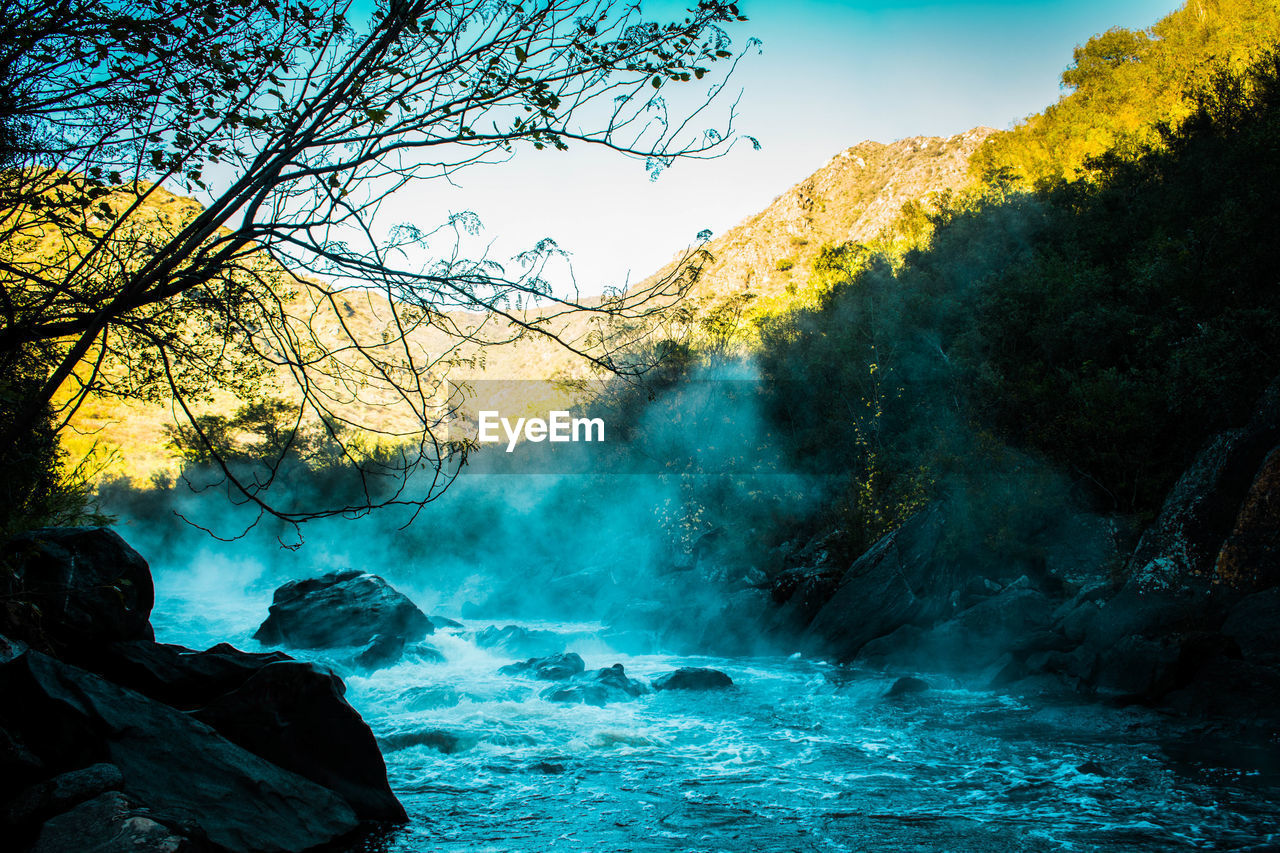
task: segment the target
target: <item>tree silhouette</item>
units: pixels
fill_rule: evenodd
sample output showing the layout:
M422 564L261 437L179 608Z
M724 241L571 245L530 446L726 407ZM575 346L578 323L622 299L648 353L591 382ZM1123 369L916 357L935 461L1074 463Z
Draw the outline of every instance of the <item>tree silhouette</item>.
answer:
M733 3L700 0L682 21L661 24L644 19L637 4L605 0L393 0L379 4L365 27L353 26L351 3L260 0L1 0L0 61L0 370L4 370L3 462L14 465L30 427L54 408L64 425L87 395L173 401L202 441L194 407L218 388L252 400L266 388L293 404L292 430L318 423L360 474L363 494L338 506L282 509L265 496L272 477L245 479L223 464L233 485L262 511L288 521L428 500L447 484L453 446L445 434L456 398L446 377L462 346L508 343L530 335L548 336L604 369L625 373L645 369L622 354L631 336L694 282L706 252L695 247L674 274L649 286L590 298L554 291L543 276L558 247L547 240L508 263L462 254L460 237L478 227L473 214L459 214L434 228L384 223L378 209L397 190L512 156L518 148L559 149L586 143L642 159L654 174L676 159L720 156L734 143L732 105L720 130L695 129L724 84L710 79L714 62L730 72L737 59L723 25L742 18ZM375 494L363 477L370 462L349 446L350 435L383 429L398 451L378 458L384 474L428 469L434 477L426 489ZM667 89L705 79L708 87L688 109L670 109ZM389 428L366 413L389 405L411 414L412 427ZM200 205L173 196L168 189L194 194Z

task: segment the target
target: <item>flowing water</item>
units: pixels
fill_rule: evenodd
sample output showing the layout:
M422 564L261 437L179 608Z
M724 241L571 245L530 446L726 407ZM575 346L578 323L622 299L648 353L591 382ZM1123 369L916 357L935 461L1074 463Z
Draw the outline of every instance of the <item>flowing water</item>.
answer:
M473 633L493 623L485 621L439 631L431 640L446 662L410 659L365 677L337 667L348 683L348 697L382 741L392 786L412 817L409 825L361 843L357 850L396 853L412 851L1115 851L1240 850L1280 843L1280 768L1267 764L1278 744L1244 745L1213 739L1212 730L1182 731L1151 711L1074 704L1044 705L931 677L932 689L915 697L886 698L893 677L842 668L800 657L717 658L619 654L594 624L524 623L530 628L551 632L592 669L622 663L630 677L647 679L680 666L710 666L732 675L734 689L703 693L662 692L600 706L554 704L538 697L549 683L498 674L498 667L528 655L476 647ZM250 635L265 613L269 597L219 600L202 590L166 589L161 578L156 639L202 648L222 640L255 651Z

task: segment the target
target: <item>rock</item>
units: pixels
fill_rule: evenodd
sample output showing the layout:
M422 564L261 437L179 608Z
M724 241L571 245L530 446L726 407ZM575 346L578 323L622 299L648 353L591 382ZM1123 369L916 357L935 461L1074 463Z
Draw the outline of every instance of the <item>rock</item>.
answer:
M932 686L922 678L906 676L898 678L886 693L886 697L893 698L923 693L928 691Z
M527 771L544 775L558 775L565 772L565 765L558 763L546 761L541 761L527 766Z
M111 791L100 795L48 821L41 829L31 853L194 853L206 847L178 833L121 792Z
M0 573L0 593L14 605L0 609L0 633L25 641L38 648L65 653L116 641L154 639L149 617L154 601L154 589L149 568L143 558L112 530L105 528L46 528L19 535L4 546L0 559L10 571Z
M212 726L236 744L337 794L353 809L357 817L368 820L405 821L405 811L390 789L384 762L370 728L344 698L345 686L337 676L300 661L268 663L241 686L193 713L194 717Z
M193 651L180 646L143 641L111 643L93 654L81 655L77 662L111 681L183 710L198 708L239 687L261 668L271 663L293 660L283 652L253 653L241 651L226 643L218 644L203 652Z
M1280 657L1280 586L1269 590L1251 595L1237 602L1230 610L1221 628L1221 633L1235 640L1245 658L1275 663Z
M276 590L268 616L253 637L266 645L279 644L302 648L329 648L370 645L380 634L401 637L407 642L415 642L434 632L433 624L410 600L377 576L356 570L329 573L319 578L288 582Z
M1253 482L1240 507L1232 531L1223 544L1215 562L1214 573L1217 580L1233 588L1253 591L1262 590L1280 584L1280 446L1271 451L1254 477Z
M27 747L24 741L13 732L0 726L0 800L6 801L23 789L26 785L34 784L46 776L44 762Z
M532 631L516 625L508 625L502 628L495 626L487 627L476 634L474 640L477 646L509 653L513 655L528 655L532 656L556 654L564 651L564 641L555 633L544 631Z
M873 664L920 670L972 673L989 668L1012 648L1039 642L1053 642L1045 636L1056 605L1042 593L1023 584L1012 584L999 594L986 599L931 628L906 626L885 637L869 643L862 649L862 657Z
M1207 579L1214 573L1224 542L1237 524L1242 508L1266 459L1280 441L1280 380L1267 390L1246 427L1220 433L1209 442L1171 490L1155 522L1145 531L1130 561L1130 575L1146 590L1169 590L1196 579ZM1266 516L1266 506L1259 506L1260 513Z
M647 687L641 682L627 677L622 664L615 664L611 667L603 668L595 672L581 676L572 683L561 686L552 686L542 692L541 698L554 702L576 704L604 705L611 701L617 701L631 699L649 692Z
M429 617L436 628L447 628L460 629L464 628L463 624L455 620L435 614Z
M383 737L379 741L382 748L388 751L396 751L416 746L427 746L444 754L453 754L462 750L462 739L452 733L442 730L428 730L430 731L399 733Z
M585 663L578 654L570 652L539 658L534 658L501 667L499 673L506 675L518 675L527 674L542 680L564 680L579 675L585 671Z
M402 657L406 646L406 640L403 635L385 634L378 634L366 648L355 657L354 664L357 668L370 672L393 665Z
M144 804L153 820L171 826L190 819L212 843L231 851L302 851L336 840L357 828L358 820L351 808L333 792L235 745L208 726L171 707L32 650L0 665L0 727L21 733L26 744L56 774L103 761L117 766L123 779L122 791L133 802ZM76 834L68 829L68 835L54 834L44 841L46 850L87 850L88 846L58 847L53 842ZM106 794L114 810L124 808L118 796ZM100 816L78 826L104 824ZM85 815L87 803L72 811Z
M404 690L395 698L395 704L405 711L412 712L457 706L461 700L461 696L453 687L437 686L429 687L415 687Z
M432 645L426 642L422 642L406 648L404 656L412 660L424 663L430 663L437 664L446 662L446 658L444 654Z
M943 534L944 516L936 506L913 516L897 530L887 535L852 564L841 576L838 589L813 620L806 633L808 644L817 651L830 650L841 660L850 660L869 641L888 634L919 617L927 618L941 608L927 593L931 588L949 584L948 572L934 558Z
M1100 692L1116 694L1129 697L1144 697L1160 692L1159 688L1170 680L1179 656L1177 644L1167 639L1149 639L1135 634L1123 638L1104 654L1099 656L1094 682Z
M123 787L124 779L118 768L108 763L98 763L85 768L65 773L25 789L9 801L3 812L3 821L10 825L40 822L108 791L117 790Z
M657 691L674 690L704 691L728 688L733 686L733 681L728 675L720 671L707 668L683 667L677 670L657 677L652 680L653 689Z
M94 657L99 672L119 684L179 709L188 710L245 749L329 788L344 797L362 819L403 820L403 811L389 790L382 761L369 729L343 698L344 686L330 673L317 671L309 664L299 663L280 652L246 653L224 643L200 653L177 646L136 641L112 644ZM287 662L287 669L271 668Z

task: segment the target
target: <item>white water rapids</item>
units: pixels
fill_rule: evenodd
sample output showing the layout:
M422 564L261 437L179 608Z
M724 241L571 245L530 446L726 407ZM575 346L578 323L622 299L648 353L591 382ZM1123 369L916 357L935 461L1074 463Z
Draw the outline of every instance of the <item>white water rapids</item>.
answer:
M602 641L600 624L521 623L557 635L593 669L622 663L630 677L646 680L681 666L707 666L729 673L736 686L725 692L652 694L600 707L554 704L538 697L548 682L498 674L498 668L528 655L477 648L471 637L494 620L441 629L428 641L446 657L443 663L410 658L366 676L338 666L353 704L383 743L391 784L412 818L408 825L362 842L355 850L401 853L412 851L1034 851L1110 851L1242 850L1280 842L1280 776L1204 731L1173 737L1166 721L1152 711L1079 703L1046 706L928 676L934 688L919 696L889 699L884 695L897 674L866 673L794 656L731 659L621 654ZM244 650L261 650L250 637L267 612L269 589L243 591L170 584L157 574L156 639L202 649L225 640ZM323 662L324 654L293 653Z

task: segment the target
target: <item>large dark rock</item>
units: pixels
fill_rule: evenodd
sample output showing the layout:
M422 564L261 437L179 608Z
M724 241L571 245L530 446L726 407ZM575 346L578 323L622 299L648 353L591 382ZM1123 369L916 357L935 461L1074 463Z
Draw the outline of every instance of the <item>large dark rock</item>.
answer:
M529 675L540 680L565 680L583 673L585 669L584 661L578 654L571 652L539 658L534 658L501 667L499 673L506 675Z
M116 533L108 528L46 528L22 534L5 545L0 559L9 571L0 572L0 589L8 606L0 608L0 632L44 649L60 653L75 652L107 642L154 639L149 617L154 601L154 587L147 562Z
M1263 396L1246 426L1218 434L1197 456L1190 468L1182 475L1166 499L1155 522L1144 533L1130 561L1130 574L1144 589L1167 590L1204 582L1213 575L1222 546L1236 525L1242 507L1269 453L1280 443L1280 381L1275 382Z
M1243 598L1231 608L1220 631L1237 642L1245 658L1263 662L1280 662L1280 586Z
M651 680L654 691L673 690L698 691L725 689L733 686L733 681L727 674L714 669L694 667L683 667L678 670L661 675Z
M341 838L358 826L358 817L338 795L296 774L283 769L230 742L212 728L171 707L30 649L0 662L0 728L21 734L25 746L40 757L49 776L105 762L114 765L121 772L123 795L144 806L153 821L169 827L192 822L211 843L230 851L303 851ZM78 814L64 834L56 824L42 843L50 850L94 848L57 846L86 827L103 825L104 818L82 804L69 814ZM125 809L124 801L107 794L112 809Z
M1052 600L1025 583L1015 583L997 595L985 599L948 620L929 628L906 626L863 647L862 657L881 666L955 672L977 672L992 666L1013 648L1026 648L1048 628L1055 606Z
M241 686L194 712L193 716L215 728L233 742L279 766L309 779L340 795L362 819L400 821L407 819L403 808L389 788L385 765L369 726L344 699L345 687L338 677L304 662L289 661L266 664Z
M1263 590L1280 584L1280 446L1271 451L1254 477L1253 482L1241 505L1232 530L1217 556L1214 571L1217 581L1236 589L1251 591Z
M263 667L271 663L292 660L282 652L253 653L241 651L226 643L218 644L205 651L194 651L181 646L141 641L110 643L93 654L80 656L79 663L116 683L183 710L198 708L239 687Z
M842 660L852 659L865 644L919 618L937 617L946 599L933 594L936 588L947 583L950 572L935 559L943 535L945 518L941 510L935 507L915 515L898 529L883 538L843 573L837 590L812 621L806 634L810 646L821 651L830 651Z
M300 648L331 648L370 645L378 635L401 637L407 642L415 642L434 632L434 627L426 615L406 597L377 576L356 570L329 573L321 577L289 582L276 590L268 616L256 633L254 638L268 645L280 644Z

